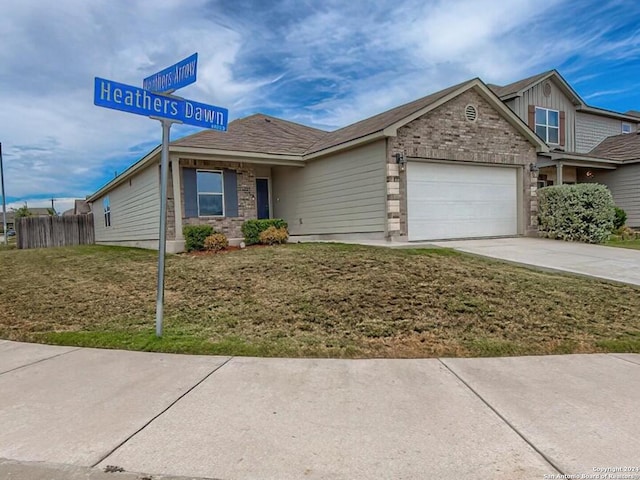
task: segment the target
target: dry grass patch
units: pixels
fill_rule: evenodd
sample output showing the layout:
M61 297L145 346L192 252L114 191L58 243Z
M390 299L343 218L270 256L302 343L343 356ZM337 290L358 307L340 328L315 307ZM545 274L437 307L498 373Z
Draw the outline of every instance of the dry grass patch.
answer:
M206 256L181 255L168 257L166 279L165 336L159 340L153 336L156 271L156 252L99 246L20 251L0 251L0 265L12 274L0 276L0 337L18 340L175 352L281 356L402 357L510 355L610 351L640 351L640 289L586 278L543 272L460 254L445 249L401 250L334 244L303 244L245 250Z

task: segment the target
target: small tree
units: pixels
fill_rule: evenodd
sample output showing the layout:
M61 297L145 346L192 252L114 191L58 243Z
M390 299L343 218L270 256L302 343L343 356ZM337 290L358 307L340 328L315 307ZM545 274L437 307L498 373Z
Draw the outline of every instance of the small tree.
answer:
M32 216L32 212L28 209L26 202L23 206L17 209L12 209L14 213L14 217L17 218L27 217Z

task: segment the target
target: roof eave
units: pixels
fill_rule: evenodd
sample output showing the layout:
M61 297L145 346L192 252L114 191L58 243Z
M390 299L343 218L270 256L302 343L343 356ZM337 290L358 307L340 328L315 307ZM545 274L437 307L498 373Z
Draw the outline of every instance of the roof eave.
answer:
M550 152L550 158L553 160L561 161L565 160L580 161L594 162L613 165L616 165L624 163L623 161L599 157L584 155L573 155L570 153L554 152Z
M536 145L536 152L548 152L549 148L513 111L504 104L496 94L491 91L488 86L478 78L476 78L460 86L460 87L420 110L389 126L382 131L387 136L396 136L398 129L425 114L439 107L464 92L475 87L479 94L497 110L501 112L506 120L533 144Z
M170 154L177 155L181 158L206 158L216 160L227 160L240 161L244 163L251 163L290 166L304 166L304 160L302 155L296 155L281 153L265 153L229 150L201 147L170 146Z
M590 106L585 104L577 108L577 110L602 116L624 120L628 121L632 123L640 123L640 118L619 113L608 110Z
M324 149L313 152L303 155L303 160L310 160L353 148L382 139L386 138L385 130L380 130L352 140Z

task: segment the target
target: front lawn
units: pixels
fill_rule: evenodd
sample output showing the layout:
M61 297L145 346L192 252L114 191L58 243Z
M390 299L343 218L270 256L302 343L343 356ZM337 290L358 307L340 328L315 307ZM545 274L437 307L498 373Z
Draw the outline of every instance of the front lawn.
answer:
M640 249L640 239L628 240L616 239L614 240L608 240L605 245L614 247L618 247L634 249Z
M0 251L0 338L73 345L189 353L276 356L397 357L472 356L621 351L640 352L640 288L530 269L439 249L392 249L332 244L299 244L251 249L214 255L181 255L168 257L166 275L165 336L159 340L153 336L154 327L157 253L145 250L95 246Z

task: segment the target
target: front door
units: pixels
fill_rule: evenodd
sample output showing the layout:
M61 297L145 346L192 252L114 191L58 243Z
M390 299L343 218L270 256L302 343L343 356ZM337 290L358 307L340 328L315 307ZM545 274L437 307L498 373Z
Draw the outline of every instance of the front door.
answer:
M269 197L269 180L266 178L257 178L256 181L256 197L257 219L266 219L270 218Z

